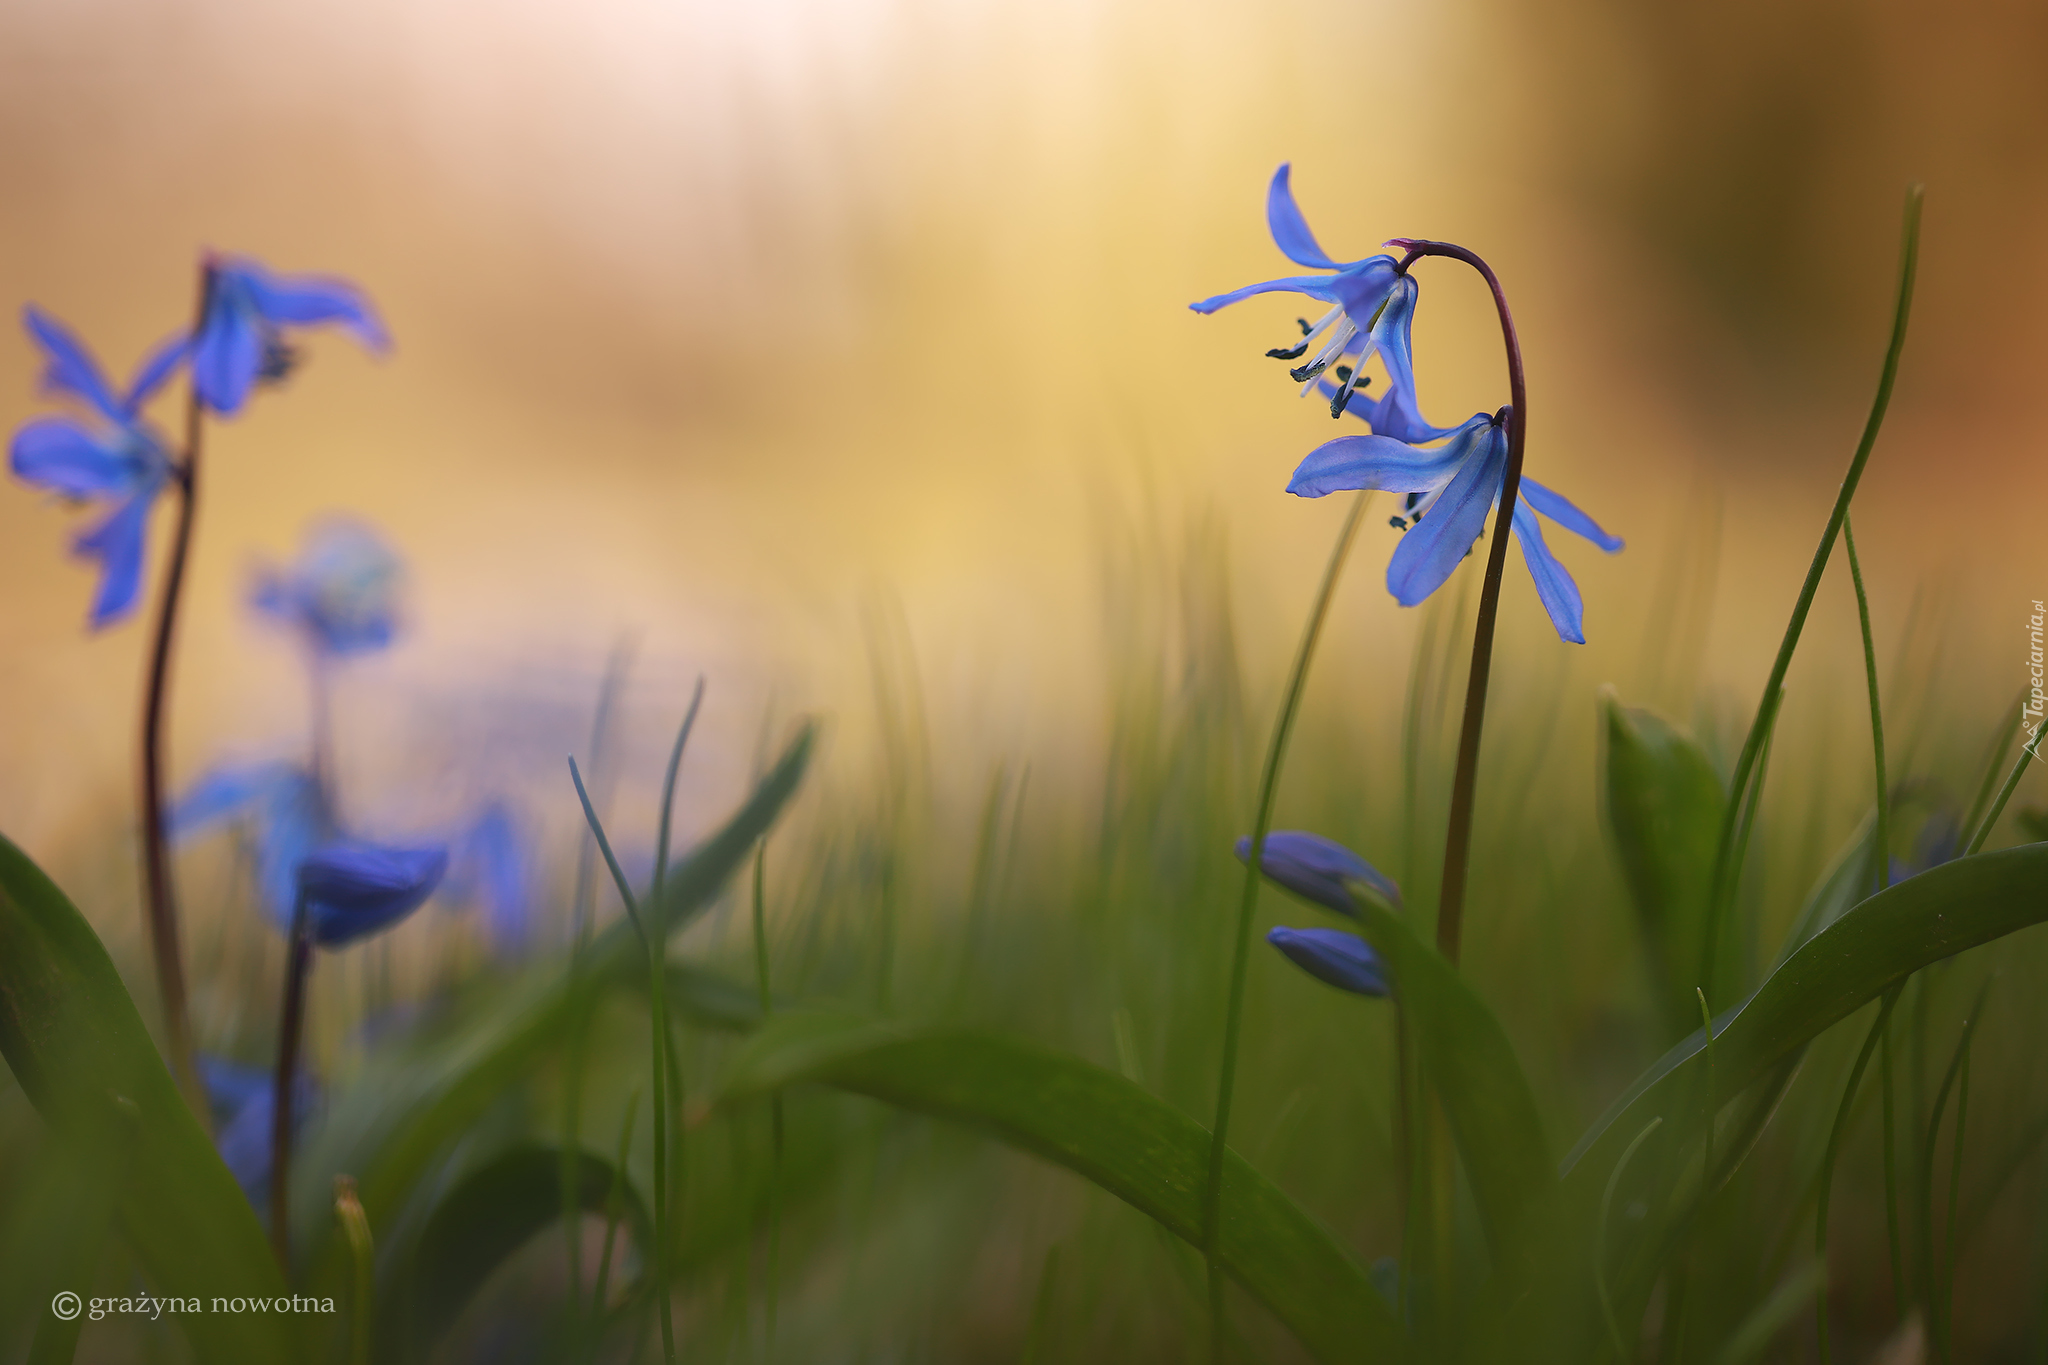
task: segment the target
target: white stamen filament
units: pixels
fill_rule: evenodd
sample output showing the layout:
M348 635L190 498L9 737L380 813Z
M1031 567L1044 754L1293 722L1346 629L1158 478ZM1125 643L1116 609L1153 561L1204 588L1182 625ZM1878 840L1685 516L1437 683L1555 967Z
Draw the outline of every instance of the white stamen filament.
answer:
M1328 365L1340 358L1359 333L1355 325L1347 319L1343 326L1334 333L1331 339L1308 364L1309 374L1301 392L1304 396L1312 391L1316 382Z

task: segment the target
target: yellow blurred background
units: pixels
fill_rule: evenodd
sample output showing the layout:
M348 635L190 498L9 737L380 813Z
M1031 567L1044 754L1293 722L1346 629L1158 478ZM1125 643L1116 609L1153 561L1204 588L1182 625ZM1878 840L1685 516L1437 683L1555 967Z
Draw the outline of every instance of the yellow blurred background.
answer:
M351 666L339 714L351 785L402 819L468 787L514 784L567 799L560 755L581 740L608 652L631 640L634 761L650 773L697 672L711 680L691 799L707 811L730 798L769 718L817 708L836 718L842 762L858 757L875 619L915 652L943 784L973 791L998 755L1086 755L1103 725L1106 578L1134 556L1172 562L1195 535L1222 539L1254 713L1263 716L1342 508L1283 494L1293 464L1338 429L1260 353L1288 336L1298 301L1261 298L1205 320L1188 301L1289 270L1264 231L1264 186L1282 160L1324 245L1353 259L1394 235L1456 239L1491 259L1507 285L1530 357L1530 469L1630 541L1617 558L1551 537L1586 594L1589 646L1559 645L1512 559L1499 687L1569 669L1565 706L1588 722L1597 682L1641 696L1644 642L1677 610L1666 574L1722 508L1701 677L1749 706L1865 414L1884 339L1905 185L1928 183L1926 257L1903 377L1858 510L1881 650L1897 651L1918 592L1917 632L1952 676L1943 698L1984 730L2020 685L2025 612L2048 588L2039 550L2038 400L2048 236L2048 21L2041 7L1972 0L1942 11L1888 3L1249 5L1151 0L599 0L595 3L18 0L0 11L0 300L38 303L74 325L118 374L185 316L203 246L355 278L376 298L397 344L381 363L324 336L289 386L212 431L174 705L172 771L182 782L219 756L293 752L305 714L295 660L239 606L251 557L288 555L310 518L345 509L381 524L412 564L411 633L394 654ZM130 799L145 618L88 635L89 572L64 554L77 518L13 481L0 496L0 828L73 874ZM1458 266L1428 263L1415 337L1424 410L1444 424L1506 401L1497 337L1483 288ZM1414 624L1379 582L1394 535L1379 515L1359 544L1318 686L1325 708L1398 699ZM1854 612L1837 564L1795 676L1789 724L1861 724ZM27 338L0 331L0 422L42 411ZM1550 759L1557 780L1590 791L1589 749ZM126 864L102 870L87 899L133 896Z

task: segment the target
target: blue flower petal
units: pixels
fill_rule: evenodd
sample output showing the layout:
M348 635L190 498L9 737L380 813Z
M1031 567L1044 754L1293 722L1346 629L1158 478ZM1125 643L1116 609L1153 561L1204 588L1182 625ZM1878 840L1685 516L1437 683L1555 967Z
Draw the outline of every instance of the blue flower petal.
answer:
M133 490L142 471L133 454L118 442L66 418L44 417L26 422L16 433L10 447L10 466L18 478L68 498L111 497Z
M1318 447L1301 461L1286 490L1300 497L1319 497L1334 492L1369 488L1393 492L1424 492L1436 489L1452 479L1471 454L1477 437L1490 425L1490 419L1482 413L1457 430L1453 440L1441 448L1424 449L1381 435L1339 437Z
M192 379L206 407L225 416L240 411L262 365L265 347L259 318L239 287L223 272L216 275L198 335L193 339L191 353Z
M1383 998L1390 993L1384 969L1377 955L1361 937L1339 930L1321 928L1300 930L1277 926L1268 933L1267 940L1298 966L1318 979L1349 992Z
M1584 643L1582 598L1573 579L1550 552L1542 534L1540 522L1527 503L1517 498L1512 525L1540 598L1560 637L1570 643Z
M30 304L23 310L27 329L44 354L46 366L41 380L47 390L69 393L84 400L105 416L119 421L123 414L121 406L95 360L72 333L54 318Z
M1334 276L1300 276L1274 279L1247 286L1190 304L1192 310L1206 315L1248 297L1269 292L1290 292L1299 293L1330 303L1338 302L1338 296L1333 286Z
M259 314L272 324L304 326L333 322L342 325L370 349L380 351L389 348L389 337L364 293L353 284L338 278L309 275L276 275L254 262L245 260L224 268L239 273Z
M1480 427L1468 422L1445 450L1472 445L1461 469L1414 528L1406 532L1389 561L1387 576L1388 589L1403 606L1416 606L1440 587L1471 549L1485 527L1487 515L1499 491L1506 458L1506 440L1501 427L1488 423Z
M334 658L386 648L397 634L399 593L403 580L403 563L371 526L350 518L334 517L310 530L297 561L286 571L260 570L252 587L249 603L261 614L300 630L317 653Z
M1420 416L1412 394L1396 390L1377 397L1361 388L1355 389L1343 412L1366 423L1374 434L1412 445L1420 445L1452 435L1459 429L1434 427ZM1339 388L1327 379L1320 379L1317 385L1318 391L1325 399L1335 399Z
M501 801L493 801L482 811L464 839L463 856L470 893L482 903L492 941L502 947L515 949L525 943L531 926L532 908L530 891L532 874L526 843L509 808Z
M284 765L285 771L265 795L257 826L256 877L265 907L279 928L288 930L297 899L299 867L316 848L333 837L334 823L322 791L310 772L294 765Z
M1272 831L1267 834L1260 866L1266 876L1290 891L1342 914L1354 917L1359 913L1346 886L1347 881L1365 882L1396 907L1402 903L1398 886L1352 850L1332 840L1306 831ZM1236 856L1242 861L1250 857L1251 841L1247 836L1237 841Z
M1624 547L1623 540L1608 534L1588 516L1561 495L1525 476L1520 483L1521 496L1534 510L1563 527L1591 541L1607 553L1616 553Z
M215 1116L216 1149L250 1201L261 1212L267 1205L272 1148L274 1078L269 1071L202 1056L196 1060ZM301 1070L294 1081L293 1134L301 1132L319 1104L319 1092L311 1077Z
M173 804L165 819L166 833L174 840L185 839L247 812L260 802L268 802L304 778L299 766L282 760L253 764L221 766L204 773Z
M182 330L159 344L140 364L130 382L121 406L123 415L132 419L141 408L172 376L189 355L192 349L189 335Z
M157 489L153 484L132 494L100 523L74 538L73 549L78 556L99 561L102 574L90 615L90 626L99 630L131 611L139 594L148 519Z
M1341 267L1318 244L1293 198L1290 185L1291 165L1283 163L1276 172L1270 184L1267 211L1269 227L1275 242L1283 253L1296 263L1308 267L1336 270Z
M405 848L341 839L312 852L298 868L298 886L304 898L311 939L325 948L344 946L395 924L424 902L437 887L448 865L448 851L440 846Z

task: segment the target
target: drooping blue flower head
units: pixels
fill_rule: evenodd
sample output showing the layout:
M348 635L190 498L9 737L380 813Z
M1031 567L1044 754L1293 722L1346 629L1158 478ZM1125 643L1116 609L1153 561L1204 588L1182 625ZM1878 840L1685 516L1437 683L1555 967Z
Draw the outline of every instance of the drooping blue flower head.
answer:
M433 894L448 866L448 850L443 846L401 847L340 839L316 849L300 864L298 877L312 941L323 947L338 948L376 933L402 920Z
M1284 277L1250 285L1190 304L1191 309L1205 315L1253 295L1275 292L1299 293L1332 305L1317 323L1301 322L1303 336L1293 345L1268 351L1275 359L1298 360L1315 347L1315 353L1289 372L1307 394L1324 373L1336 366L1343 383L1331 391L1331 415L1342 413L1364 380L1359 370L1376 353L1384 360L1390 379L1390 391L1383 400L1421 424L1415 408L1411 329L1418 289L1413 277L1399 270L1395 258L1382 254L1340 264L1321 248L1291 195L1290 165L1282 164L1269 185L1267 212L1269 228L1277 247L1296 264L1333 273ZM1355 356L1348 369L1338 363Z
M239 411L257 382L281 382L296 364L297 354L286 338L287 329L330 323L340 324L370 350L381 352L389 347L387 334L363 292L347 281L324 276L275 274L251 258L230 256L209 257L206 300L200 328L193 342L193 378L201 400L213 411L228 416Z
M1317 928L1301 930L1275 926L1266 939L1310 975L1340 989L1367 996L1384 997L1391 993L1383 966L1375 951L1361 937L1342 930Z
M1406 494L1403 513L1392 522L1405 533L1387 568L1388 591L1404 606L1416 606L1442 585L1475 544L1499 498L1508 463L1507 408L1493 415L1477 414L1453 431L1445 444L1428 448L1380 434L1341 437L1321 445L1304 459L1287 487L1292 494L1313 498L1339 491L1371 488ZM1543 604L1561 638L1583 644L1583 600L1574 580L1547 547L1538 514L1614 553L1624 546L1567 499L1524 475L1511 524Z
M530 842L509 806L500 799L488 802L454 844L445 892L453 900L478 903L484 912L492 942L514 952L525 944L531 926L533 873Z
M257 887L267 912L279 929L288 929L296 902L299 867L314 849L336 837L335 819L313 774L293 762L277 761L257 764L221 766L206 773L174 804L165 821L172 838L182 840L232 820L249 818Z
M1360 881L1370 886L1396 908L1402 904L1399 887L1352 850L1323 836L1303 831L1269 831L1262 850L1261 871L1266 876L1297 895L1354 919L1359 913L1345 885L1346 881ZM1250 859L1251 839L1247 836L1237 841L1236 856L1242 861Z
M403 582L403 563L369 525L352 519L335 517L316 525L308 534L296 562L282 569L264 565L257 573L250 600L258 613L298 631L317 657L340 657L374 651L389 646L397 631L399 597Z
M260 1211L266 1208L269 1192L275 1084L272 1072L203 1055L196 1062L212 1111L216 1149L252 1204ZM293 1133L301 1132L319 1104L318 1087L302 1069L295 1077L293 1088Z
M10 465L17 478L74 502L88 501L109 509L104 517L73 539L74 553L100 563L100 580L90 613L89 623L96 630L130 613L139 595L149 511L174 467L166 441L140 414L143 406L171 376L188 351L182 335L159 345L143 362L125 390L116 392L86 348L56 319L31 306L24 310L25 326L44 357L43 390L81 403L87 417L38 417L18 428L10 445Z

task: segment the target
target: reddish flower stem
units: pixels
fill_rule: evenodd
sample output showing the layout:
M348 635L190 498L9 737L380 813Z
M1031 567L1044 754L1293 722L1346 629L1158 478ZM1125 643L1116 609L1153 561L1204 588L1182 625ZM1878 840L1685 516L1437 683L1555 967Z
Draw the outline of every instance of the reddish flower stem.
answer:
M160 592L145 698L142 729L142 814L147 916L163 1012L170 1065L195 1113L206 1123L208 1111L193 1059L193 1044L165 822L163 735L171 650L195 517L203 430L203 408L196 380L188 370L188 398L185 425L184 457L171 476L178 495L178 517ZM212 268L203 266L193 336L203 322L212 283Z
M1515 325L1498 277L1480 257L1461 246L1433 241L1400 239L1388 244L1407 249L1398 269L1403 272L1420 256L1442 256L1462 261L1481 273L1494 296L1505 345L1510 387L1510 410L1507 416L1508 456L1481 591L1452 792L1437 921L1437 947L1452 964L1459 960L1479 748L1485 710L1500 589L1511 525L1522 475L1526 429L1526 389L1523 360Z

